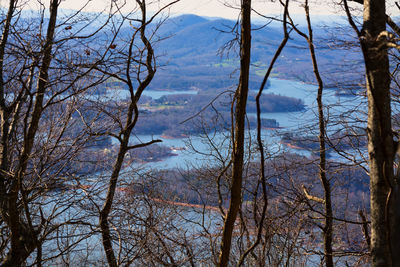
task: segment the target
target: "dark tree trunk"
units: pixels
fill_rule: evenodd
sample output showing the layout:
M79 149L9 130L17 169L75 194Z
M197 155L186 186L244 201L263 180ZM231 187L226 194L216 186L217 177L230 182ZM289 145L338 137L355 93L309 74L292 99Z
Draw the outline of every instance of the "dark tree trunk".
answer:
M130 70L133 59L133 52L136 33L133 34L131 38L126 65L127 84L130 94L130 102L125 119L126 121L124 126L118 134L123 137L120 141L117 158L113 166L112 173L109 180L107 193L105 201L99 215L99 221L102 237L102 241L108 264L111 267L115 267L119 264L114 252L111 233L109 225L109 216L111 212L118 181L123 162L126 154L129 150L149 145L153 143L162 142L159 140L154 140L147 143L131 146L129 146L129 142L132 131L135 126L139 116L138 102L143 92L151 82L155 74L155 66L153 66L154 54L153 48L146 36L146 26L148 22L146 19L146 5L145 1L136 0L136 3L140 6L141 12L141 25L139 29L140 39L148 53L142 63L148 71L144 79L140 80L136 91L130 76L131 75Z
M360 39L363 50L366 68L366 78L368 102L368 124L367 128L370 175L371 207L371 257L373 266L400 266L398 256L400 249L399 244L400 240L398 227L400 223L398 219L398 212L399 206L394 202L398 202L398 186L393 173L394 148L391 118L390 83L389 62L387 50L385 42L387 39L379 35L386 30L385 0L366 0L364 3L364 22L362 35Z
M244 143L245 121L246 107L248 92L250 58L251 36L251 22L250 18L251 10L251 0L242 0L241 9L241 23L240 74L239 84L235 96L236 103L235 112L235 124L233 142L232 165L231 195L229 208L225 219L219 258L218 266L224 267L228 266L232 239L232 235L238 211L241 205L242 183L242 177L244 150Z
M27 204L24 200L24 193L22 187L23 181L31 152L34 145L34 141L38 128L43 109L43 102L45 93L48 83L48 73L52 58L52 49L57 18L57 13L59 4L59 0L53 0L50 4L50 17L48 23L46 39L42 52L43 56L40 67L34 106L31 116L30 122L27 126L28 130L26 136L24 136L23 145L16 173L13 177L8 177L9 185L9 190L6 194L3 206L7 214L5 217L11 233L11 245L10 250L5 260L2 264L5 266L21 266L29 255L33 252L37 245L37 233L35 233L30 222L30 217ZM4 167L7 155L5 155L7 145L6 130L2 129L2 167ZM1 87L2 93L1 99L2 109L2 128L7 124L4 114L7 109L4 103L3 93L5 93ZM22 217L21 205L25 211L27 223ZM8 170L1 169L7 174ZM22 201L19 197L22 196Z

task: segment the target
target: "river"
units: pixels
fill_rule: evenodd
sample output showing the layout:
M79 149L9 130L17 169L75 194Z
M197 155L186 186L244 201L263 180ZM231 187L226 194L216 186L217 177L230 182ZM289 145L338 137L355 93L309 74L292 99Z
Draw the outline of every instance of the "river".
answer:
M305 111L293 112L281 112L263 113L261 118L275 119L283 129L270 130L266 129L262 130L263 139L268 148L271 152L276 151L281 151L290 149L280 144L280 135L286 132L290 132L308 134L317 134L316 129L317 116L316 107L317 86L295 81L275 79L270 79L270 86L263 91L264 94L274 94L298 98L303 100L306 107ZM335 95L335 90L325 88L324 92L323 101L326 106L325 113L330 131L335 131L340 129L344 126L336 122L340 115L340 120L345 121L348 113L348 119L352 120L354 116L358 116L361 120L365 120L366 116L364 112L367 106L363 97L359 96L341 96ZM133 142L146 142L152 139L162 139L164 145L177 148L185 148L185 150L175 150L176 156L170 157L162 161L149 164L153 168L169 168L184 167L190 164L202 165L203 163L210 164L210 158L191 152L188 148L188 138L168 139L158 135L139 135L134 138ZM190 141L195 149L206 154L212 151L209 145L202 137L191 137ZM150 90L143 93L155 99L166 95L187 93L194 94L198 92L192 90L188 91L158 91ZM225 137L225 133L218 133L213 137L216 142L222 141ZM312 153L308 151L297 150L295 152L308 156ZM255 141L255 132L253 129L250 133ZM357 112L351 112L355 107L359 108ZM248 116L255 116L255 113L249 113Z

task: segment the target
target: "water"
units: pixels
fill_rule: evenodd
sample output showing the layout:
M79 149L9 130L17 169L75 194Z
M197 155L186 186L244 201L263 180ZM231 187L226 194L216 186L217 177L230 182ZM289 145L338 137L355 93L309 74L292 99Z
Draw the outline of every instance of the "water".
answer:
M205 154L210 155L215 152L211 146L203 138L198 136L190 138L165 138L158 135L136 135L133 139L133 143L140 142L147 142L154 139L158 139L163 140L161 144L167 146L177 148L179 149L172 151L177 156L172 156L158 162L144 163L139 166L146 167L144 166L149 165L153 168L163 169L172 168L182 168L188 166L192 164L196 165L201 165L207 163L209 164L209 158L204 155ZM222 143L225 138L224 133L217 133L214 137L214 141L217 143ZM192 147L199 151L204 154L193 153Z
M306 107L305 111L288 112L262 113L261 118L276 119L282 129L276 130L270 130L264 129L262 132L264 145L266 145L271 153L292 150L280 144L280 135L288 131L297 133L317 135L317 117L316 112L317 104L316 100L317 92L317 86L295 81L271 79L269 87L262 92L265 94L274 94L302 99ZM185 167L191 164L198 165L205 164L209 165L216 161L210 161L210 157L216 156L210 144L200 137L182 138L169 139L158 135L139 135L132 138L132 143L147 142L153 139L161 139L163 145L178 148L178 150L172 150L177 156L168 157L162 161L140 164L142 166L149 166L162 169L169 168ZM357 107L362 110L366 111L366 105L365 100L361 97L347 97L334 95L336 90L324 89L323 102L326 106L325 113L328 129L332 132L339 130L343 128L342 124L337 124L335 120L341 116L339 119L345 122L346 118L341 115L349 113L347 120L353 120L354 116L358 116L365 121L366 118L364 113L358 111L354 113L349 111ZM144 91L144 95L151 96L154 100L165 95L180 94L195 94L198 92L193 90L181 91ZM222 143L226 138L227 133L217 133L212 137L216 144ZM307 156L311 155L311 151L301 150L295 150L296 153ZM246 135L256 141L256 130L252 130ZM192 153L188 145L189 141L194 148L204 154ZM225 144L221 145L220 151L228 150L229 142L225 141ZM127 91L118 90L119 97L123 98L127 96ZM256 113L248 113L249 116L256 116Z
M142 95L148 96L155 100L167 95L182 94L196 94L199 92L196 90L192 90L172 91L164 91L148 90L144 90ZM116 96L120 99L125 99L129 97L129 92L128 90L120 89L113 89L107 91L107 96L110 98L115 98Z
M154 99L158 99L162 97L162 96L178 94L196 94L199 92L195 90L173 91L165 91L145 90L143 93L143 95L149 96L153 98Z
M312 85L291 81L271 79L271 86L263 92L266 94L273 93L303 99L307 110L299 112L262 113L262 117L267 118L276 119L283 128L275 130L263 130L262 133L263 142L271 153L275 151L281 151L287 148L279 144L280 139L279 135L287 131L297 131L307 123L315 121L315 115L317 87ZM191 145L197 150L203 154L194 154L189 151L188 139L182 138L172 139L164 138L159 135L138 135L132 137L132 143L145 142L155 139L159 139L163 140L163 145L177 148L174 152L177 156L170 157L162 161L143 164L152 168L170 168L185 167L189 164L193 164L200 165L204 164L211 165L216 163L218 156L212 146L201 137L192 137L190 140ZM214 232L219 232L218 223L223 224L220 215L216 212L207 212L203 214L199 211L192 210L184 208L178 208L176 215L176 223L186 230L189 236L196 236L204 230L200 226L203 219L208 229ZM340 114L357 106L367 109L361 98L336 97L333 90L325 90L324 102L332 106L329 110L332 114ZM81 242L77 249L89 247L91 251L92 258L104 258L99 235L94 235L89 238L85 239L85 243ZM227 157L228 149L228 143L226 139L227 133L222 132L208 137L217 144L221 144L220 149L222 158ZM146 91L145 94L154 98L158 98L168 94L193 93L198 93L194 91ZM86 204L86 202L91 203L83 194L77 194L75 202ZM51 202L46 208L50 211L65 199L60 195L60 201L56 202ZM71 216L79 214L79 207L75 208L69 205L68 207L71 211ZM70 220L69 215L65 212L60 214L60 221ZM87 216L86 220L91 223L96 224L98 218ZM255 131L253 130L246 135L255 141ZM118 97L123 98L127 96L126 91L115 92L114 93L122 93ZM311 255L310 260L315 259L317 263L320 258ZM85 218L86 213L82 210L80 217ZM305 155L307 155L311 152L299 151ZM53 242L48 243L56 248L56 244ZM216 160L210 160L210 157L206 157L205 154L212 157ZM75 232L81 234L80 229L75 230ZM103 203L96 198L96 202ZM361 112L359 116L363 116ZM99 191L103 188L99 187Z
M316 113L317 107L317 92L318 88L317 86L300 82L287 80L271 79L271 84L269 88L263 91L264 94L274 94L291 97L302 99L306 107L305 111L291 112L262 113L261 118L276 119L280 126L289 130L295 130L303 127L313 121L317 121L317 117ZM335 95L335 90L329 89L324 89L322 100L325 107L325 115L327 119L335 117L347 111L353 110L355 107L362 106L366 108L366 104L363 98L359 96L352 97L340 96ZM254 113L249 113L249 115L257 115ZM358 115L362 116L364 115L360 114Z

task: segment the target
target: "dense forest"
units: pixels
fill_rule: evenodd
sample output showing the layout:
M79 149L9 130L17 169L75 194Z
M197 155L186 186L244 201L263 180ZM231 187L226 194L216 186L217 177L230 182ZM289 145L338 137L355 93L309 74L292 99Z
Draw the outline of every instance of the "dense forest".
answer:
M239 15L237 20L186 15L169 16L170 7L184 0L158 1L135 0L103 2L104 9L99 12L86 10L91 5L101 5L98 1L82 2L80 7L65 9L61 0L39 1L8 0L0 7L0 266L235 266L400 266L400 195L398 166L399 118L399 73L400 27L397 22L400 9L399 3L385 0L345 1L336 4L338 20L328 25L314 24L313 8L325 4L303 1L294 13L290 7L298 2L280 0L281 14L263 14L252 8L252 0L225 2ZM252 23L255 15L263 17Z

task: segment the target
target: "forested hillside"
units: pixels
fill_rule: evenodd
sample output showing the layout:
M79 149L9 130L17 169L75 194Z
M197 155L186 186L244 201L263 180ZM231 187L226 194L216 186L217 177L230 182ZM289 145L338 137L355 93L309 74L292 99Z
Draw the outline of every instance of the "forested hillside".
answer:
M155 89L166 88L164 89L184 90L191 86L198 87L203 90L228 87L236 83L234 72L239 66L239 45L232 41L235 37L233 30L235 22L230 20L218 19L211 20L193 15L184 15L169 19L158 31L159 38L167 38L159 43L158 54L163 56L159 59L160 65L165 65L153 82L150 88ZM327 85L333 87L348 85L356 86L361 82L362 64L362 55L359 50L349 45L349 41L354 40L354 36L344 18L336 24L322 25L315 29L318 34L315 41L318 55L320 60L321 71L327 80ZM282 38L282 30L277 27L265 27L261 24L256 24L252 33L252 54L251 79L250 88L258 89L263 76L274 53ZM314 83L310 61L306 48L307 43L299 36L293 35L290 43L283 51L273 71L273 77L278 77L282 79L291 79Z

